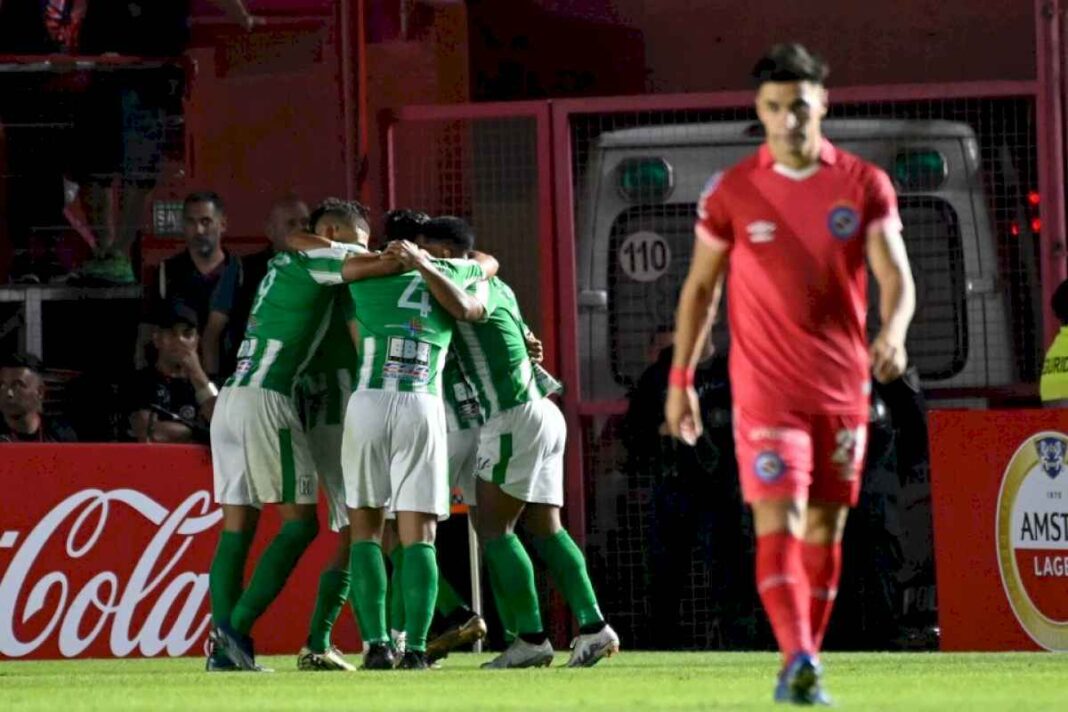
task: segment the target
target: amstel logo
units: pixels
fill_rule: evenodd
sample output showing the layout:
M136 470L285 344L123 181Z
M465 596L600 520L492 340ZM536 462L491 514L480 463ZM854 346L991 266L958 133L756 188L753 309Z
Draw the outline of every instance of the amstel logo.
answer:
M997 551L1002 582L1014 613L1022 627L1037 644L1049 650L1068 651L1068 463L1068 435L1058 432L1041 432L1027 438L1014 455L1004 473L997 505Z

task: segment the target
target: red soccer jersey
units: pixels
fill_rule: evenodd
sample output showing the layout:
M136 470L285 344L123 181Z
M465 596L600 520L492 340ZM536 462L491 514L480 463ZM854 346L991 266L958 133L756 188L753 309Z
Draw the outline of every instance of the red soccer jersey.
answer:
M802 172L776 165L766 144L756 154L711 179L698 202L697 238L730 251L727 293L729 326L731 334L730 375L734 403L751 412L772 415L782 412L867 415L870 389L870 370L865 327L867 304L866 235L873 225L900 225L895 192L884 171L824 141L817 164Z

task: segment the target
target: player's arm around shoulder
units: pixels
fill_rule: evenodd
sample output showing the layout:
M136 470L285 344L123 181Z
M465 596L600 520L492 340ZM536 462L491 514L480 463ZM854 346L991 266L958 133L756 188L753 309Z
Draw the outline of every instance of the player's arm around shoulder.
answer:
M342 265L341 272L343 281L347 283L379 277L385 277L401 273L407 269L399 260L384 252L367 252L360 254L353 254L347 257Z
M499 270L499 262L492 255L474 250L468 254L468 258L479 264L482 270L485 280L491 279L496 276Z
M905 344L908 329L915 310L915 287L902 233L902 226L898 213L896 199L888 176L880 170L873 168L869 193L869 207L872 217L867 226L866 239L866 251L868 261L879 288L881 327L870 348L873 375L881 382L889 382L899 377L908 365Z
M414 269L419 272L432 296L454 319L462 321L481 321L485 315L485 305L476 297L466 292L461 283L468 283L472 281L467 273L463 274L446 261L440 261L442 269L438 266L439 261L433 260L428 253L409 241L396 241L387 246L387 252L394 255L410 269ZM471 276L486 276L481 265L473 264L468 267ZM446 275L441 269L447 270L452 274Z

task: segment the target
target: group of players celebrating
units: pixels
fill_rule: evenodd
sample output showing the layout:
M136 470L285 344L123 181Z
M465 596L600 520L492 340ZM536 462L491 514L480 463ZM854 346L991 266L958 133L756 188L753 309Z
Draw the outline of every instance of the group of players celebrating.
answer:
M311 215L311 234L291 235L259 288L236 372L220 394L211 427L216 494L224 513L224 528L211 572L214 654L208 666L257 670L250 632L316 533L316 472L330 502L331 528L341 533L336 557L323 572L302 668L351 669L329 643L329 629L348 596L367 644L363 667L421 669L451 648L485 635L485 622L462 606L445 636L426 643L437 592L452 589L439 580L433 541L437 521L448 514L449 477L471 505L496 601L512 644L486 667L548 666L554 656L540 616L531 559L513 531L520 517L581 626L568 665L586 667L619 650L619 639L600 613L581 553L560 523L565 424L549 396L558 385L537 364L540 351L492 257L474 251L472 231L459 218L393 214L387 225L387 248L371 253L365 212L353 203L327 202ZM664 416L666 432L692 445L702 430L693 377L729 270L727 290L734 434L744 497L754 510L757 588L784 658L773 699L794 704L829 704L818 656L840 577L842 536L848 508L857 503L866 438L871 376L885 382L899 377L906 366L905 337L916 304L894 189L885 172L825 140L820 126L827 109L826 64L796 43L774 46L753 70L756 111L767 138L756 154L710 179L698 202L695 249L677 310L675 347ZM242 591L242 573L260 505L276 503L285 521ZM866 336L868 266L878 283L881 329L869 345ZM393 636L386 623L387 578L383 541L394 566ZM305 403L303 424L296 403Z
M216 497L223 510L223 528L210 573L212 628L207 670L259 670L250 631L281 589L319 529L316 512L319 486L327 499L331 531L339 533L336 551L322 572L306 645L297 656L300 670L355 670L331 643L329 632L349 600L365 644L363 669L426 669L453 649L486 636L486 621L466 607L439 573L434 543L437 523L450 513L450 485L461 489L478 533L508 647L484 668L549 666L555 653L544 630L530 557L514 531L520 518L580 625L567 666L590 666L619 650L619 639L600 612L581 551L560 523L566 423L549 397L560 386L539 364L542 346L524 322L513 291L497 275L498 261L474 250L474 233L460 218L399 210L386 216L386 249L371 251L367 210L358 203L329 199L310 214L308 232L290 234L258 288L235 371L220 392L210 428ZM258 561L246 586L242 575L263 504L276 505L283 524ZM447 615L445 632L427 641L435 607Z

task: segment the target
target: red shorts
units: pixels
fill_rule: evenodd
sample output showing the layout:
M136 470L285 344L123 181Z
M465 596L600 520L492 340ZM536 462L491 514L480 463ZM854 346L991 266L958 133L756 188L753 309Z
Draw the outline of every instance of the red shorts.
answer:
M805 497L810 501L855 506L859 496L863 463L867 438L867 415L808 414L787 412L771 417L757 415L735 407L733 425L736 451L743 497L747 503L764 500Z

